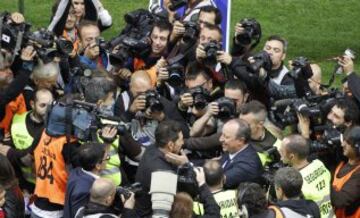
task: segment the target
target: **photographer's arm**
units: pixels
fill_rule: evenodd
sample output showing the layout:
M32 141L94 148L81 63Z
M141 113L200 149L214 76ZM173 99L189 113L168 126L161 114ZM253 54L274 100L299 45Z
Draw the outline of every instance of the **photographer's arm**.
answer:
M190 130L190 137L204 136L213 131L214 131L215 126L209 121L212 121L213 116L217 114L219 110L219 108L216 102L213 102L208 105L208 107L206 113L194 122L194 123Z
M122 148L124 154L132 159L139 161L140 161L142 156L145 151L145 150L139 142L135 141L129 132L125 132L124 134L120 136L120 144L119 148Z

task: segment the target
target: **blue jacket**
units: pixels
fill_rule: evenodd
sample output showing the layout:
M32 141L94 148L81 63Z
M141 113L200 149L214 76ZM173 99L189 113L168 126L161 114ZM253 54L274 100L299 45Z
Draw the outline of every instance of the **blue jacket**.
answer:
M263 172L263 168L260 160L253 146L249 144L248 147L243 150L234 157L231 162L226 164L224 171L226 178L224 188L229 189L233 189L238 187L240 183L245 182L258 182ZM221 161L222 167L227 159L230 154L226 153L221 157Z
M71 170L68 181L65 199L64 212L64 218L71 218L75 217L77 211L80 207L84 206L88 203L90 195L90 189L95 179L94 177L86 173L80 168L76 168L72 170Z

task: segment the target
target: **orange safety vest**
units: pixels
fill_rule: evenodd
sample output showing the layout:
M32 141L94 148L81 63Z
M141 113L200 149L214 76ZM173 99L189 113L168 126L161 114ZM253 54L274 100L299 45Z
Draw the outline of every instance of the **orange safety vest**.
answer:
M152 86L154 86L155 88L157 81L157 71L155 66L154 66L149 69L145 69L145 63L142 59L136 58L134 58L134 62L133 67L134 67L134 71L140 70L145 70L147 73L149 76L150 77Z
M341 191L342 188L355 172L360 169L360 165L359 165L352 170L346 175L340 178L337 177L338 174L340 170L344 165L344 161L343 163L342 161L336 169L333 182L332 185L334 189L338 192ZM360 207L356 208L358 209L352 214L353 215L347 216L345 212L345 208L335 208L336 217L339 218L359 218L360 216Z
M34 151L36 178L35 195L39 197L48 199L52 203L64 205L66 189L67 182L68 176L66 169L65 161L62 154L63 147L66 142L66 136L56 137L52 137L46 134L44 129L39 143Z
M11 122L15 114L21 114L26 112L26 106L24 96L21 94L20 94L12 101L7 104L5 110L5 115L3 119L0 123L0 129L3 129L5 134L8 134L10 131Z

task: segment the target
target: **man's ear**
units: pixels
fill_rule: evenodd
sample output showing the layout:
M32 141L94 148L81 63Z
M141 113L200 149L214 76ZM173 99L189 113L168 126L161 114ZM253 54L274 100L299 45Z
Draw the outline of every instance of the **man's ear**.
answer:
M34 100L30 100L30 105L32 109L33 111L35 107L35 105Z
M286 53L285 52L282 56L281 60L284 61L286 57Z

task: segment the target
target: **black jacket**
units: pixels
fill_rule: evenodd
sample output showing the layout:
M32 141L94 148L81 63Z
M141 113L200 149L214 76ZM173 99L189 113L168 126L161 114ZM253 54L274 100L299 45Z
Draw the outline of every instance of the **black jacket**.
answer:
M214 198L213 195L209 189L207 185L203 185L199 188L200 196L200 202L203 204L204 208L204 215L199 216L195 215L193 215L193 217L200 218L216 218L221 217L220 214L220 208Z
M2 207L4 211L6 216L4 217L9 218L23 218L24 216L25 207L23 195L19 187L19 186L16 185L8 189L6 189L5 199L5 203L3 207Z
M79 210L75 217L76 218L86 218L88 214L89 215L95 216L96 214L98 217L109 218L118 217L118 216L110 206L110 208L103 205L98 204L91 202L89 202L86 206L80 209ZM135 210L123 208L121 216L123 218L134 218L138 217L135 212Z

